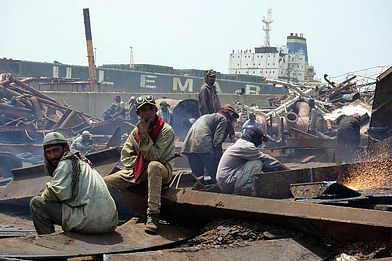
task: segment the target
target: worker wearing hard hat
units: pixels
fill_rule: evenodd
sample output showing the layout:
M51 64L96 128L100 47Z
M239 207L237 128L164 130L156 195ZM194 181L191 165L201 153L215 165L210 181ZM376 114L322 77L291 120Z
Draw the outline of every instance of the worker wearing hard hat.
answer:
M54 224L61 225L64 231L72 231L86 233L97 234L111 232L116 228L118 220L118 215L115 203L108 190L103 179L97 171L91 167L91 163L85 157L74 151L71 151L65 138L61 133L55 132L50 132L44 138L44 165L46 173L53 177L46 185L46 187L41 196L33 197L30 202L30 208L35 228L38 234L49 234L55 232Z
M139 188L147 187L148 192L147 205L147 212L143 206L143 209L133 209L135 216L134 221L141 222L146 213L146 222L145 231L148 233L156 233L158 229L158 225L161 203L161 195L162 185L168 186L171 180L174 166L175 144L175 135L171 126L164 122L162 118L157 115L157 109L155 99L150 95L141 96L136 99L136 105L137 113L140 117L140 121L132 131L125 142L121 152L121 161L125 168L104 178L108 188L112 191L117 190Z
M92 151L94 151L93 145L93 141L91 137L92 136L90 132L88 131L83 131L81 135L78 137L72 142L71 149L76 150L84 154L86 154Z

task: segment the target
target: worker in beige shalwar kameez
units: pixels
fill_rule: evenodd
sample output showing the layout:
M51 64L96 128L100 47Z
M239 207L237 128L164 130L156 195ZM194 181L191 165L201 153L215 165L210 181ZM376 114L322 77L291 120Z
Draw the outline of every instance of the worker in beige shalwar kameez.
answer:
M147 217L145 231L149 233L156 233L158 229L158 225L161 203L161 191L163 183L168 185L171 181L174 164L175 144L174 145L175 135L173 129L169 124L165 123L163 119L157 115L157 109L154 98L150 95L145 96L141 96L136 99L136 108L140 121L130 134L121 151L121 161L126 168L104 178L109 190L133 189L143 187L147 184L148 188L147 209ZM136 218L139 222L144 214L136 213L139 217Z
M72 231L93 234L100 234L114 231L117 225L118 219L118 215L115 203L109 192L103 179L97 171L93 169L90 162L86 158L75 151L70 151L69 146L65 138L61 133L55 132L50 132L44 138L43 144L45 160L44 164L46 173L53 177L52 180L46 183L46 187L41 196L33 197L30 203L30 208L35 228L38 234L49 234L55 232L54 224L61 225L64 231Z

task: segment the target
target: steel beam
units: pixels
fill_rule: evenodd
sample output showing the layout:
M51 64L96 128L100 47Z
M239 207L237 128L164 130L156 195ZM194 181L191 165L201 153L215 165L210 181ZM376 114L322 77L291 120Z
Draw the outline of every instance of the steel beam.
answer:
M252 219L299 229L308 232L316 234L321 237L333 236L336 241L344 241L388 239L392 239L392 212L384 211L316 204L297 202L290 200L281 200L223 194L219 193L203 192L187 189L178 190L170 189L163 196L163 207L162 212L181 219L196 222L207 219L218 218Z

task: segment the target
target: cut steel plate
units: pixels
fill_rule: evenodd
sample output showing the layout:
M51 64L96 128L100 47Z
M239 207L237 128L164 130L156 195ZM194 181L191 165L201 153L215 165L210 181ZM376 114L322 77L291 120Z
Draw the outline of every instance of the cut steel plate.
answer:
M177 227L170 225L160 225L158 235L150 235L144 232L145 224L131 224L129 222L117 228L115 232L101 235L94 235L66 232L56 234L14 238L4 238L0 239L0 257L7 258L23 258L31 259L54 258L65 258L83 256L99 255L105 253L120 253L147 250L155 249L169 246L182 241L190 237L191 235L190 231L183 228Z
M302 198L302 199L309 198L327 198L356 197L361 195L360 193L349 188L335 181L321 181L323 182L300 183L290 184L290 190L295 199Z

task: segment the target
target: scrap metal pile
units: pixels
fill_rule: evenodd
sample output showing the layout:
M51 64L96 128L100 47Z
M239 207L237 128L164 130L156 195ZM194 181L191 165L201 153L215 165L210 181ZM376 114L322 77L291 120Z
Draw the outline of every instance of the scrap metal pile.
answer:
M22 80L17 80L10 74L2 73L0 77L0 149L2 153L0 156L0 161L4 165L8 158L13 157L14 163L4 169L20 167L19 160L23 160L23 162L36 164L42 162L42 143L44 135L50 131L59 131L68 139L72 142L72 139L86 130L93 134L92 138L97 147L104 146L120 126L120 133L126 133L133 128L133 125L121 119L117 119L105 122L98 118L77 110L70 108L66 103L62 104L27 84ZM121 136L119 139L118 143L120 143Z
M19 143L35 143L35 141L42 141L42 133L52 130L57 130L61 129L70 134L74 134L88 126L94 124L101 122L102 120L78 111L69 108L66 104L62 105L53 99L31 87L22 81L17 80L10 74L0 74L0 106L1 110L0 121L0 132L6 134L1 136L0 140L4 143L8 137L8 141ZM24 139L15 136L15 132L23 132L26 134Z
M375 113L381 118L385 118L388 113L381 116L380 112L388 108L388 95L385 86L384 95L380 95L378 104L379 108L374 107L375 85L385 85L391 68L378 77L372 76L361 77L360 75L350 74L340 77L341 83L336 83L330 80L325 76L326 84L315 83L317 82L297 84L275 80L267 80L270 84L284 86L290 90L289 94L281 97L269 98L270 108L260 108L255 104L251 106L239 103L235 105L241 113L239 128L247 120L250 113L254 113L264 132L275 140L266 144L266 148L279 148L291 150L291 154L301 155L302 159L314 159L318 161L335 162L336 136L340 121L344 115L351 116L360 115L360 123L361 145L368 144L369 132L383 128L386 133L385 126L388 126L387 120L381 120L382 124L377 123L375 129L370 122L370 116Z

